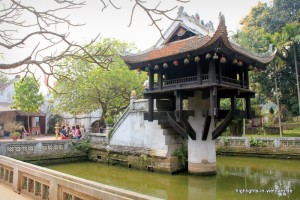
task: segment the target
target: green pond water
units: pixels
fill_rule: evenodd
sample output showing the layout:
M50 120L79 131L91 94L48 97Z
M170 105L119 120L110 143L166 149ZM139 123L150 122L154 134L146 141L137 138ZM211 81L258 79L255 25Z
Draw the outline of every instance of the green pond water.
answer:
M100 164L93 162L87 162L63 164L46 166L48 168L97 182L161 198L173 200L196 200L200 199L211 200L222 200L241 199L245 200L260 199L270 200L281 199L300 199L300 161L250 158L232 157L217 157L217 175L208 177L202 177L183 174L173 175L149 172L115 166L109 166Z

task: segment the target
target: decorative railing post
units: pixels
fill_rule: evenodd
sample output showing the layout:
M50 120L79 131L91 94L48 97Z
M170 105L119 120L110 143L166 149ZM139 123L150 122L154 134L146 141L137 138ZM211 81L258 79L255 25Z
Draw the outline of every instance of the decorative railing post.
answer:
M55 125L54 130L55 128L56 140L58 140L58 135L60 127L59 128L59 124L58 121Z
M130 110L134 110L134 102L137 98L137 92L134 90L133 90L130 95Z

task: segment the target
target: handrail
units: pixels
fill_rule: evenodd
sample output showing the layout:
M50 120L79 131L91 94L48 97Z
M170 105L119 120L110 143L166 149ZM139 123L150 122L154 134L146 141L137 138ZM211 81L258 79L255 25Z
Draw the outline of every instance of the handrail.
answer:
M53 170L27 163L4 156L0 156L0 183L6 185L13 190L18 192L27 197L40 200L45 199L58 200L73 199L100 200L121 199L119 200L137 199L144 200L149 199L160 199L142 194L99 183L63 173Z
M121 115L119 119L117 119L116 123L114 125L110 131L111 131L110 136L111 138L115 132L120 126L128 115L130 110L130 104L125 110L122 115ZM109 139L108 137L108 143L109 141L110 137Z
M181 83L185 83L190 82L197 81L197 76L189 76L191 77L187 77L175 79L165 80L163 81L164 85L171 85Z

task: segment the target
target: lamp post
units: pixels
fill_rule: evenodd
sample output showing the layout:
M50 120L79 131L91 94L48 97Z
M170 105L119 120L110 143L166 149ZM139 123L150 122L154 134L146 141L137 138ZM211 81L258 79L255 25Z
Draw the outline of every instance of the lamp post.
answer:
M56 140L58 140L58 135L60 127L59 128L59 123L58 122L56 123L54 129L55 127Z
M279 94L277 85L276 70L275 72L275 90L276 98L278 109L278 121L279 125L280 137L282 137L281 121L280 110L279 98Z
M298 107L299 111L298 112L298 117L300 114L300 95L299 86L298 71L297 63L296 50L296 44L294 47L294 54L295 70L296 76L297 86L298 102Z

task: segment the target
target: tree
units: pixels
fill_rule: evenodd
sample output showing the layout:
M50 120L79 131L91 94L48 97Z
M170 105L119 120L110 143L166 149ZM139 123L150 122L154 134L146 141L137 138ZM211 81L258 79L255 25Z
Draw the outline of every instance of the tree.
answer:
M5 61L5 55L13 55L21 49L26 49L24 57L17 60L12 63L0 63L0 69L7 69L20 68L25 72L34 75L36 68L40 69L45 75L55 75L54 70L57 64L68 57L78 61L84 61L95 64L101 67L106 66L111 62L106 57L102 57L105 53L107 47L102 47L94 51L89 51L89 47L96 42L98 37L94 38L87 45L81 45L77 42L70 39L70 28L84 25L73 22L69 16L71 11L77 10L76 14L80 13L80 9L90 1L78 0L70 0L66 1L56 0L51 0L47 1L47 6L43 3L38 3L30 1L2 0L0 7L0 47L4 49L2 53ZM178 6L171 6L175 3L185 3L190 0L178 0L168 1L168 6L162 6L160 1L127 0L126 2L119 0L100 0L99 2L103 12L109 5L116 9L120 9L122 4L132 5L131 16L129 16L129 27L132 23L137 9L142 10L155 27L162 33L162 30L159 25L159 21L163 18L172 19L168 14ZM98 56L97 60L93 59Z
M39 85L36 83L34 78L30 76L28 76L21 80L14 82L14 85L15 93L13 97L12 108L19 109L27 113L27 118L28 128L27 126L30 136L31 136L30 126L29 121L29 117L30 113L38 112L38 111L44 100L42 94L39 93Z
M299 44L297 48L287 48L286 41L284 42L283 38L285 26L291 23L299 23L300 19L299 16L300 2L296 0L273 0L272 4L260 3L250 11L250 12L241 22L242 26L242 30L236 34L234 38L238 43L254 52L261 53L259 54L266 52L269 44L274 44L278 50L277 55L283 62L277 72L276 74L278 82L278 87L282 94L286 94L281 97L281 104L284 104L288 110L292 112L294 115L298 113L297 87L293 87L296 83L294 64L300 61L298 57L294 62L293 50L299 48ZM258 103L261 104L269 101L276 102L275 97L271 91L275 91L275 85L274 81L275 75L273 66L269 65L265 71L254 73L251 74L250 78L252 83L251 88L258 92Z
M7 83L9 80L7 77L8 76L6 76L2 73L0 73L0 85Z
M57 100L53 110L58 113L67 112L72 114L87 113L101 109L102 111L102 115L108 114L113 115L117 114L128 106L130 99L130 94L132 90L136 90L138 94L142 94L143 88L143 82L146 78L146 73L138 75L136 71L130 71L121 58L116 53L116 49L123 47L128 48L130 44L111 39L105 39L91 47L96 49L100 46L106 46L107 43L111 44L110 48L106 50L106 54L102 55L113 55L109 69L104 68L84 62L79 62L75 60L66 60L59 72L64 77L63 81L58 81L54 89L57 93L54 94L54 98Z

